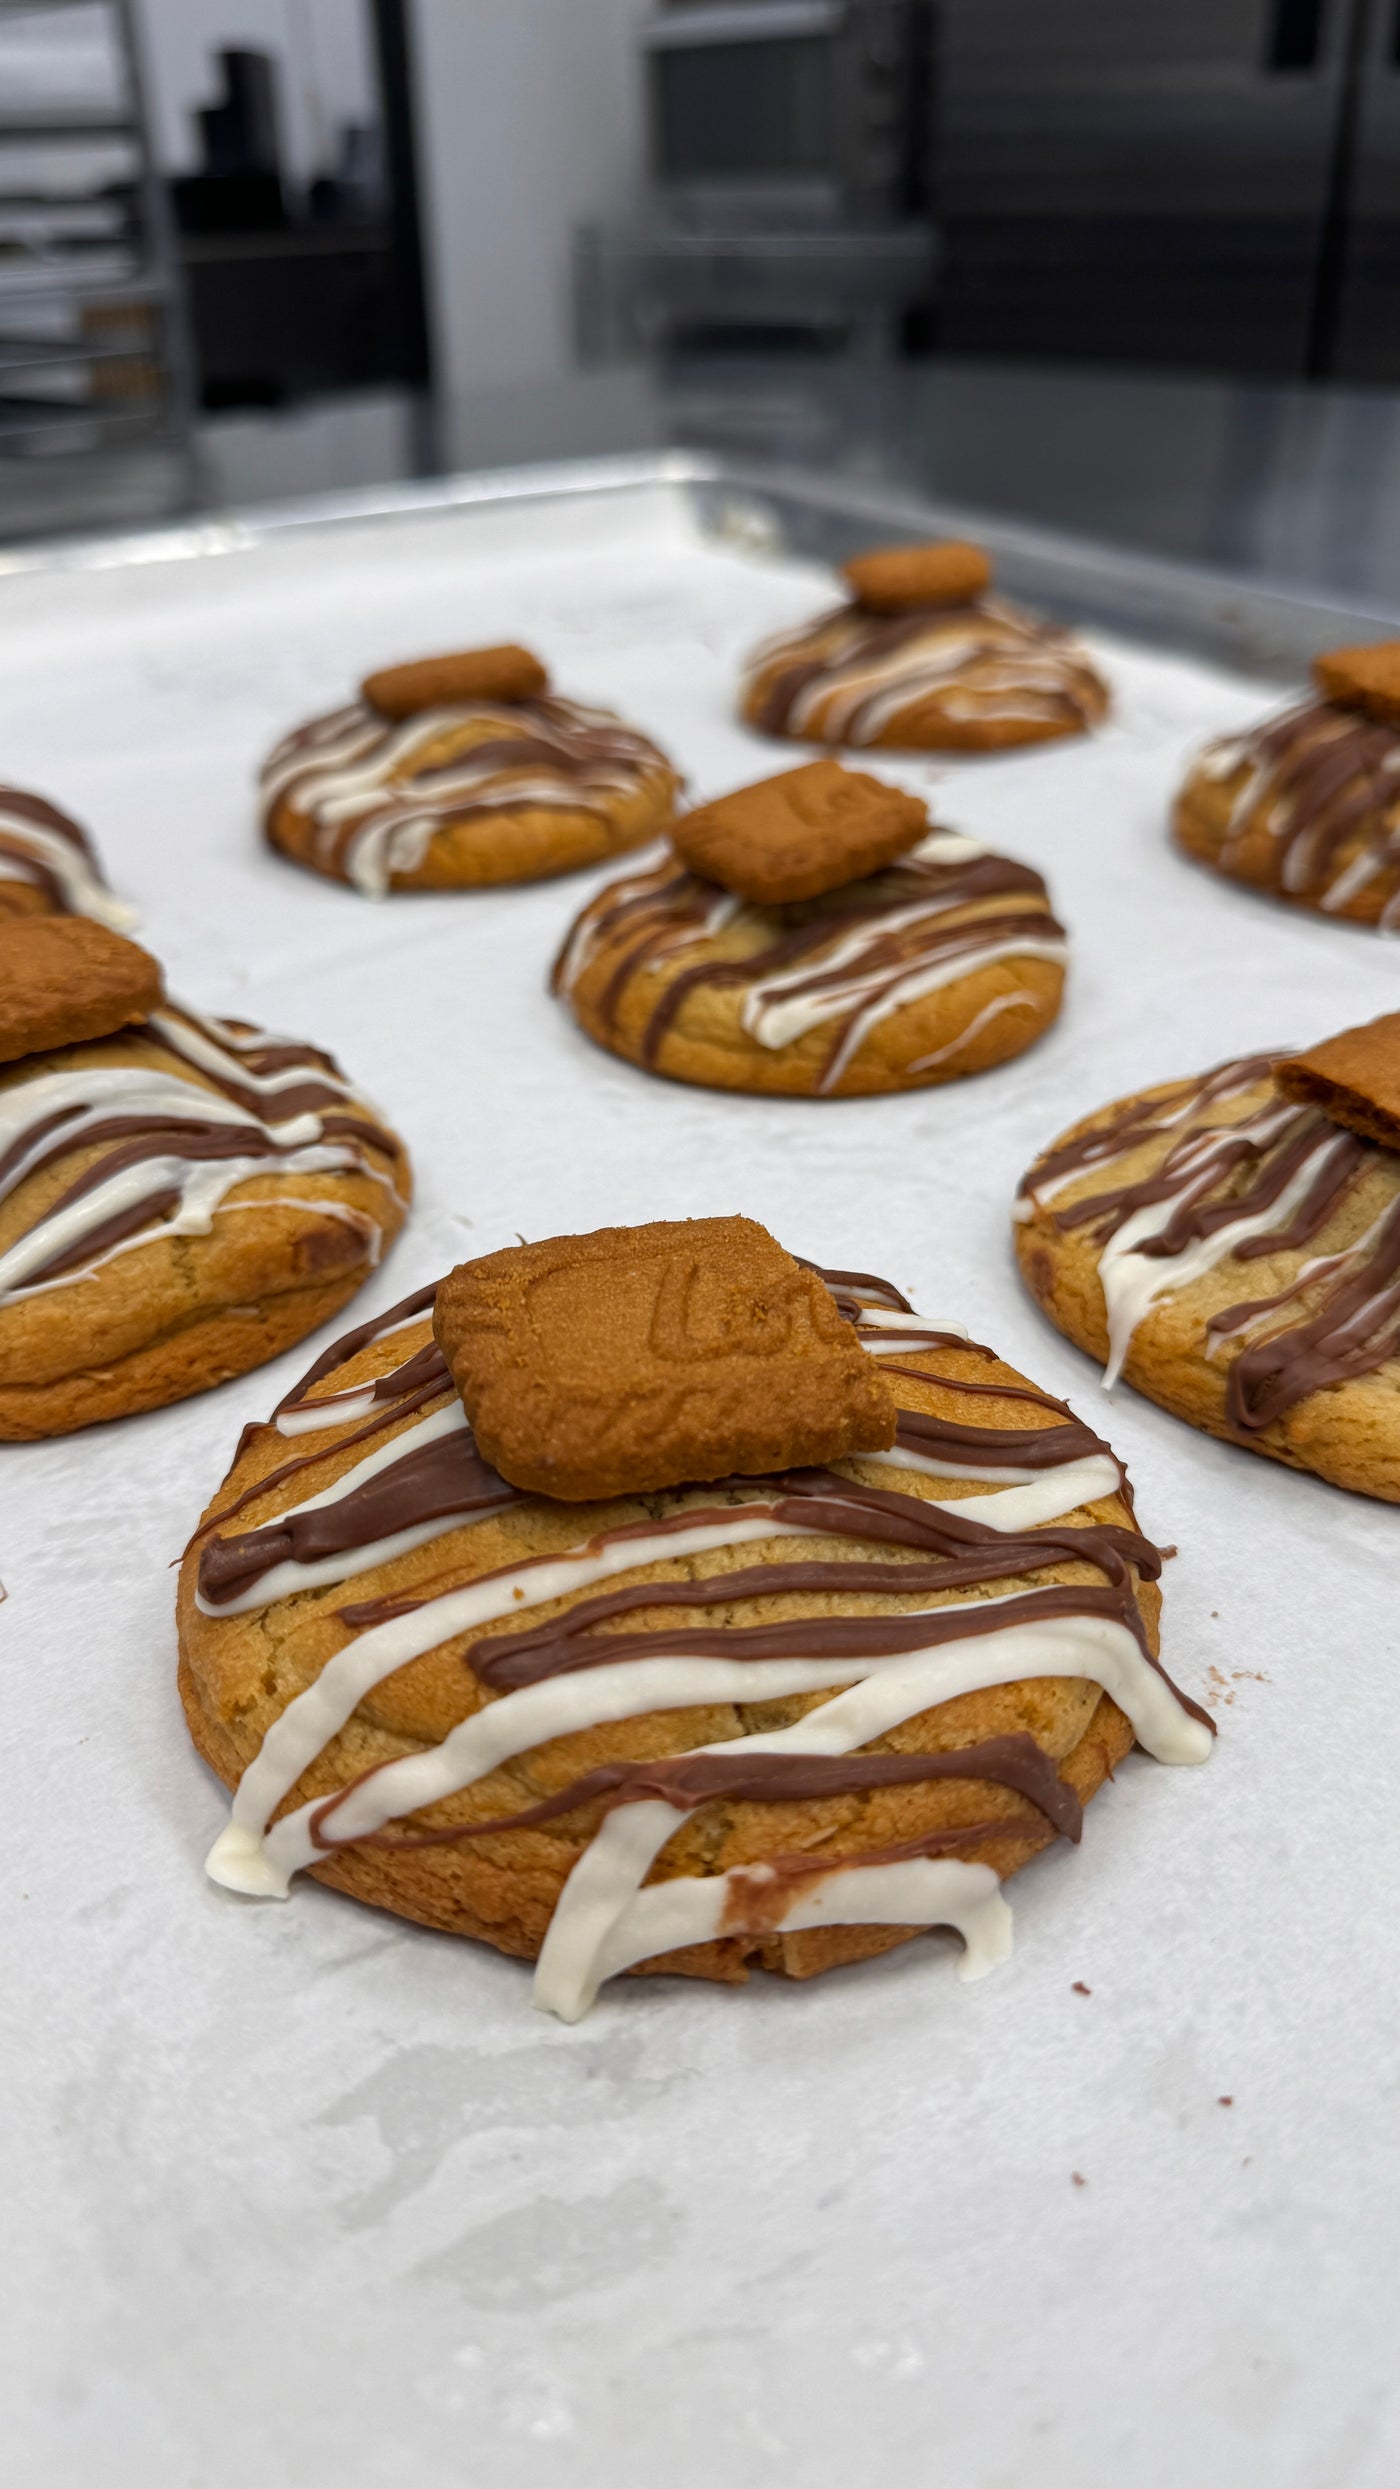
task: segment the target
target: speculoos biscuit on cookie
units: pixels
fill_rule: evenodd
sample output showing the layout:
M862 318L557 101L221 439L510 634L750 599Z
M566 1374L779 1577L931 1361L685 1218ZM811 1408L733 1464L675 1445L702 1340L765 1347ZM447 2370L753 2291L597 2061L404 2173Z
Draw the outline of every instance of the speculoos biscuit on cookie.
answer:
M988 592L992 583L992 564L984 549L966 541L952 540L927 544L874 549L843 564L841 575L855 603L870 613L893 614L942 605L964 605Z
M272 751L260 775L260 815L265 838L294 862L376 898L390 891L459 889L528 882L593 864L647 842L670 822L681 778L658 747L611 712L551 694L545 669L530 650L508 644L401 663L368 675L355 702L292 732Z
M1017 1252L1027 1285L1060 1330L1150 1398L1204 1430L1355 1491L1400 1502L1400 1014L1393 1014L1294 1056L1255 1055L1140 1093L1074 1125L1029 1169L1018 1198Z
M692 1481L683 1467L697 1439L716 1461L714 1364L729 1366L735 1461L746 1458L766 1422L776 1362L830 1345L778 1246L743 1220L644 1231L524 1248L518 1289L505 1287L494 1254L485 1298L461 1274L392 1308L321 1359L268 1425L248 1430L190 1545L180 1581L180 1690L194 1744L236 1796L208 1870L234 1891L286 1895L301 1870L401 1916L537 1961L536 2001L572 2021L616 1972L664 1970L733 1983L753 1964L799 1977L882 1951L935 1924L961 1932L971 1972L990 1966L1010 1941L1002 1881L1061 1833L1077 1839L1084 1805L1136 1737L1161 1760L1198 1762L1211 1746L1205 1715L1174 1688L1157 1661L1158 1553L1139 1533L1124 1472L1108 1448L1066 1408L957 1332L919 1317L888 1283L858 1272L813 1272L896 1410L889 1447L829 1457L833 1413L811 1398L789 1400L791 1467ZM625 1395L665 1341L667 1484L580 1503L515 1486L485 1458L434 1331L461 1357L463 1302L479 1311L462 1368L472 1389L489 1319L503 1324L496 1378L521 1374L521 1412L505 1427L517 1465L533 1473L558 1439L576 1443L580 1362L591 1391L596 1370L576 1332L584 1265ZM531 1316L532 1289L563 1267L563 1303ZM772 1269L787 1289L756 1324L753 1287ZM562 1334L570 1345L551 1409L547 1347ZM694 1423L675 1396L688 1371L702 1406ZM626 1437L623 1412L597 1429L606 1448Z
M1175 841L1187 854L1225 876L1295 905L1348 921L1391 930L1400 922L1400 641L1324 653L1313 662L1317 694L1269 716L1256 728L1214 740L1196 757L1175 803L1172 826Z
M874 1094L930 1085L985 1069L1024 1051L1051 1024L1059 1009L1068 949L1039 874L930 823L923 804L869 776L823 760L723 798L678 821L670 849L605 889L582 910L555 963L553 985L591 1039L645 1069L688 1083L761 1093L824 1097ZM759 901L758 890L815 893Z
M460 1266L439 1286L433 1327L482 1453L512 1484L569 1502L662 1488L680 1476L695 1482L890 1447L896 1415L876 1361L864 1354L826 1287L754 1222L738 1217L609 1229L512 1248Z
M817 743L875 748L994 750L1081 733L1100 721L1108 708L1108 689L1084 650L1067 633L1035 620L991 595L992 564L980 546L950 543L878 549L847 562L842 575L853 600L764 642L746 662L739 699L742 717L762 732Z
M84 918L53 916L0 926L0 1440L34 1440L181 1399L268 1360L341 1309L376 1264L404 1218L411 1181L402 1143L323 1052L240 1022L209 1019L164 998L160 968L142 949Z
M831 760L818 760L679 815L670 842L692 872L760 906L779 905L820 896L889 865L928 834L928 813L923 801L867 774L850 770Z
M107 1036L146 1017L162 998L163 982L159 965L139 945L89 918L51 918L0 921L0 1065L52 1048Z
M88 834L77 821L42 796L8 785L0 785L0 925L12 918L70 914L91 917L115 930L128 930L136 922L136 911L108 888Z

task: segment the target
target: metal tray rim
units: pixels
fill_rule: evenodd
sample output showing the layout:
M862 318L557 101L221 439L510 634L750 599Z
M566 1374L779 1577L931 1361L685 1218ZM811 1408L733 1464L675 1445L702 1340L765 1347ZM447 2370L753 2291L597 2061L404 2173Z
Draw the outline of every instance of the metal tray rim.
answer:
M996 555L1001 575L1012 590L1070 618L1265 674L1292 676L1318 648L1345 637L1400 633L1400 607L1353 602L1302 583L1214 568L1116 546L906 489L825 476L803 468L680 446L478 470L252 506L151 530L110 532L0 552L0 597L6 580L152 566L247 552L302 532L568 499L581 500L669 487L685 495L703 532L749 555L784 552L831 560L868 541L871 528L915 534L932 526L975 533Z

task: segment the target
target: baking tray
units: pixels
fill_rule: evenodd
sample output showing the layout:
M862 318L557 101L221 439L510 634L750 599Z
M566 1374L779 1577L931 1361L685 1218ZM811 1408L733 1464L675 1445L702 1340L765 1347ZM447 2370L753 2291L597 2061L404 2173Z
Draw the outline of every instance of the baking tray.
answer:
M1256 714L1320 644L1396 629L1396 618L1072 543L983 517L679 452L465 479L3 558L0 609L4 768L85 815L179 993L329 1042L407 1133L421 1180L416 1214L362 1311L521 1233L743 1208L818 1260L883 1270L1102 1422L1132 1466L1145 1528L1181 1550L1165 1575L1167 1663L1223 1729L1208 1767L1174 1772L1133 1756L1091 1810L1082 1849L1047 1854L1015 1881L1016 1957L975 1989L957 1984L946 1937L801 1987L618 1983L575 2030L535 2015L522 1967L304 1889L289 1906L243 1904L200 1877L222 1798L187 1746L174 1694L170 1564L248 1417L265 1413L304 1361L296 1356L180 1408L0 1457L6 1886L8 2470L18 2483L589 2484L1041 2483L1044 2489L1387 2489L1395 2477L1396 1917L1395 1514L1200 1437L1124 1391L1104 1410L1094 1373L1020 1293L1009 1250L1009 1197L1033 1151L1083 1108L1234 1051L1305 1038L1396 1003L1397 951L1364 931L1295 914L1200 874L1165 842L1168 796L1195 744ZM1118 695L1114 721L1092 741L979 760L878 761L939 815L1041 866L1075 944L1062 1021L1022 1062L941 1092L827 1105L715 1096L653 1081L590 1049L542 991L550 953L598 874L523 891L370 904L283 866L253 839L250 776L274 735L387 656L488 637L537 643L564 689L623 705L711 794L782 761L732 716L739 653L830 594L820 565L865 541L950 527L988 540L1009 590L1086 626Z

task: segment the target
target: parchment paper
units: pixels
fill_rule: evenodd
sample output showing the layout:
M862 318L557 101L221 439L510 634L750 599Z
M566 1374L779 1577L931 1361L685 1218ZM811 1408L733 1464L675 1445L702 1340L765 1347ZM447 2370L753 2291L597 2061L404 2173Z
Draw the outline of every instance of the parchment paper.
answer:
M1166 1658L1223 1731L1208 1767L1170 1771L1136 1755L1091 1810L1081 1851L1054 1850L1014 1882L1015 1960L976 1988L958 1985L946 1936L806 1986L618 1982L577 2030L536 2015L523 1968L303 1887L288 1906L240 1903L200 1875L223 1798L187 1744L174 1688L171 1563L250 1415L265 1414L312 1349L177 1409L1 1456L6 2100L8 2478L20 2483L405 2489L460 2483L1012 2489L1378 2489L1396 2478L1397 1513L1211 1442L1123 1391L1104 1410L1094 1369L1045 1325L1014 1276L1007 1210L1021 1168L1075 1113L1247 1047L1308 1039L1397 1001L1396 948L1220 885L1169 850L1164 807L1189 749L1278 695L1182 661L1100 643L1118 714L1093 741L967 764L892 766L949 821L1041 866L1075 942L1064 1017L1030 1056L978 1080L890 1101L803 1105L716 1096L654 1081L591 1049L542 989L552 949L597 876L501 894L368 904L259 850L249 781L270 740L383 660L488 638L535 643L566 691L616 702L678 754L703 796L784 763L731 719L735 662L750 640L828 598L829 581L702 543L661 488L599 503L355 526L218 559L0 584L0 766L84 815L181 995L328 1043L409 1136L421 1190L411 1226L349 1320L513 1236L704 1212L749 1211L810 1257L887 1272L926 1310L954 1315L1106 1429L1131 1462L1145 1528L1181 1549L1166 1571Z

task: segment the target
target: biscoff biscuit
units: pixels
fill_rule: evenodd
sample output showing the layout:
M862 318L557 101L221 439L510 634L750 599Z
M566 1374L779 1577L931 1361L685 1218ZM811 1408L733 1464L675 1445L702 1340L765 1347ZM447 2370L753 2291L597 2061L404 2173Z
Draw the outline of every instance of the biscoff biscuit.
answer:
M710 1218L603 1230L510 1248L458 1267L438 1289L435 1331L485 1456L512 1484L568 1503L822 1462L892 1444L896 1415L877 1366L860 1348L826 1288L750 1219Z
M539 696L548 690L548 671L532 652L517 644L503 644L402 663L374 671L362 681L361 698L380 715L398 722L430 709L479 700L514 702Z
M1292 1101L1319 1106L1330 1120L1392 1150L1400 1150L1400 1013L1391 1013L1346 1031L1294 1057L1286 1058L1275 1067L1275 1086Z
M1400 639L1349 647L1323 652L1312 663L1313 678L1325 698L1336 706L1359 711L1385 725L1400 726Z
M874 872L917 843L929 828L927 808L920 799L834 760L822 759L738 790L679 817L671 843L691 870L758 905L776 905L813 898Z
M877 548L846 562L841 572L857 603L868 612L893 615L936 605L956 605L971 602L990 588L993 574L991 559L981 547L967 541L949 540L918 545Z
M34 1053L104 1037L143 1019L160 1001L164 985L159 964L139 946L95 920L84 916L36 916L0 921L0 1062L14 1062Z

